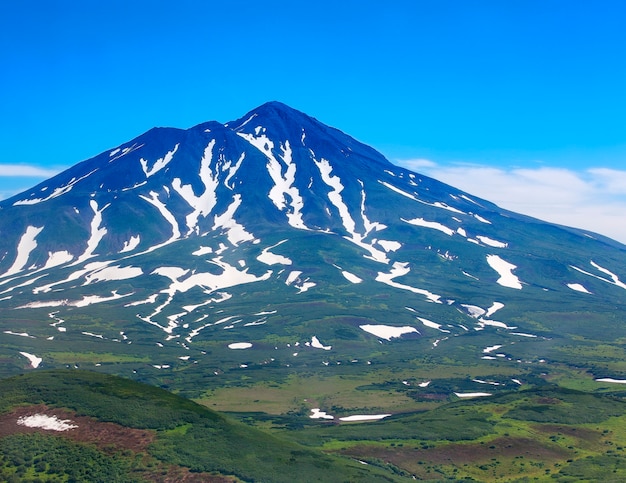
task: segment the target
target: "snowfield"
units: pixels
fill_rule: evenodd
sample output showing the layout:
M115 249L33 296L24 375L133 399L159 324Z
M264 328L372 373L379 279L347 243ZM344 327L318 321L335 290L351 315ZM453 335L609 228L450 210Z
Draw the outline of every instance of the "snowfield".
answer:
M496 255L487 255L487 261L491 268L493 268L500 276L496 283L502 286L522 290L522 285L517 276L512 273L512 272L517 266L505 261Z
M344 422L365 421L371 421L383 419L387 417L391 416L391 414L379 414L375 415L355 415L344 417L339 418L339 420Z
M244 349L248 349L252 347L252 343L246 342L240 342L238 343L232 343L228 345L229 350L230 349L239 350Z
M605 378L597 378L599 379L594 379L598 382L616 383L619 384L626 384L626 380L621 379Z
M411 292L422 295L432 302L441 303L440 298L442 297L426 290L417 288L407 285L398 283L393 280L396 278L408 274L410 270L408 262L394 262L391 270L389 273L379 272L378 273L375 279L377 281L399 289L411 291Z
M454 392L454 396L455 395L460 398L465 398L484 397L491 396L492 394L491 393L481 392L461 393Z
M265 264L270 265L278 264L285 265L290 265L294 262L288 258L281 255L274 254L270 250L282 244L288 240L285 239L276 244L266 248L262 250L262 252L258 257L257 255L257 260Z
M59 419L55 416L50 416L42 414L35 414L35 415L19 417L16 424L32 428L40 428L46 430L50 430L62 432L62 431L66 431L79 427L74 424L73 425L71 420L63 420Z
M452 236L455 232L455 231L438 222L433 222L425 220L422 218L416 218L411 220L401 219L401 220L407 223L412 225L424 227L440 231L447 235Z
M413 333L419 334L419 332L416 328L409 326L398 327L383 325L378 325L367 324L359 326L361 329L378 337L387 340L400 337L404 334Z
M39 366L43 360L42 358L38 357L35 355L25 352L20 352L21 355L25 357L30 361L31 367L35 368L39 367Z
M567 284L567 287L575 291L581 292L584 293L591 294L591 292L586 289L582 284L574 283L569 283L571 284Z

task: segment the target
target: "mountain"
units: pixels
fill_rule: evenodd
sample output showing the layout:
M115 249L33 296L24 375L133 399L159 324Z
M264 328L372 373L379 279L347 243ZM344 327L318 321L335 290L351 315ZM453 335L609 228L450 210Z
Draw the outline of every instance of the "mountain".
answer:
M502 209L492 203L389 162L381 154L345 134L283 104L272 101L229 123L207 122L189 129L155 128L130 141L76 165L37 186L0 203L0 315L2 374L15 374L27 368L89 367L168 387L199 399L220 390L290 382L301 376L306 382L290 396L295 401L307 392L310 378L354 377L361 384L407 382L393 389L412 400L452 398L464 393L508 391L552 377L625 378L626 246L594 233L550 224ZM401 407L397 400L366 398L362 406L347 398L333 405L340 409ZM334 401L336 387L328 385L306 404ZM279 402L271 411L285 410ZM254 408L254 396L245 403Z

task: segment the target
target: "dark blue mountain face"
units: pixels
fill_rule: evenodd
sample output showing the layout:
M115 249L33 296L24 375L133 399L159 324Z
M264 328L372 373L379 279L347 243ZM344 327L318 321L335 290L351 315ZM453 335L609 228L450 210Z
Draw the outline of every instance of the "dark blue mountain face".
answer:
M285 105L272 101L229 123L207 122L189 129L156 128L120 146L81 163L23 193L0 203L0 325L9 334L25 332L19 321L27 321L28 336L13 342L28 343L52 337L56 344L79 344L86 332L105 342L133 332L136 341L153 341L184 349L252 339L273 348L277 337L310 338L317 333L337 353L345 356L359 343L365 346L406 334L437 341L488 334L487 340L544 340L549 337L580 337L581 325L559 323L571 313L623 314L626 302L626 247L603 237L521 216L437 181L391 164L379 153L343 133ZM607 315L602 321L602 340L622 337L624 328ZM50 325L47 319L79 321L72 331L69 322ZM477 358L483 357L481 341L472 343Z

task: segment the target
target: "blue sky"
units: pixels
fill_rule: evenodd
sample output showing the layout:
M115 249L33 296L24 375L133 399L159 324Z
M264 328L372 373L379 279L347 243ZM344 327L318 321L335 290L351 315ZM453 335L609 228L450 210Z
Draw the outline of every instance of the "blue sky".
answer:
M595 230L626 242L626 55L626 4L622 1L445 1L247 1L44 1L4 2L0 9L0 199L21 191L60 170L126 141L155 126L188 127L207 120L226 122L269 100L279 100L336 127L383 152L391 161L410 167L506 207L552 221Z

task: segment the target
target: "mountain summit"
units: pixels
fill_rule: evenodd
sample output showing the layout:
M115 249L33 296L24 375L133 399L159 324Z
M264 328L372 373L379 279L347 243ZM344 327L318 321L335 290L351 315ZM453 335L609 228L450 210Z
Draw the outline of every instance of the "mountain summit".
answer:
M455 354L456 360L485 361L497 345L504 360L559 358L547 341L585 337L605 343L626 335L618 319L626 307L626 247L601 236L521 216L435 180L393 165L383 155L345 134L283 104L272 101L229 123L207 122L189 129L155 128L130 141L80 163L25 192L0 203L0 327L9 336L0 353L14 362L6 370L13 373L22 367L27 353L32 364L61 365L66 359L53 354L78 348L89 352L121 354L121 363L112 371L184 371L191 379L233 368L295 367L354 360L386 360L380 345L395 345L394 354ZM586 319L604 330L591 334ZM138 367L137 359L151 364Z

